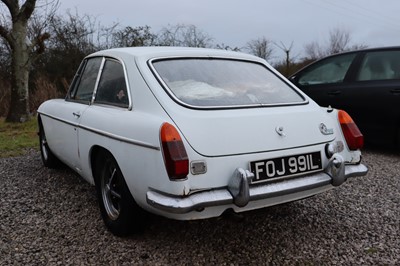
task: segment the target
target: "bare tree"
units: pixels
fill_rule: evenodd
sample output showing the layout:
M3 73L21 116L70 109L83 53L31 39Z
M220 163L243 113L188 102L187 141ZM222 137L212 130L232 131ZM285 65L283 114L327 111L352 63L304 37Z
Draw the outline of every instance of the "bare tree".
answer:
M7 23L7 18L0 21L0 36L5 39L11 50L11 99L10 108L7 116L6 121L11 122L20 122L29 119L29 88L28 84L31 65L44 50L45 46L45 41L51 36L46 32L44 32L42 27L36 34L29 34L28 29L28 23L36 7L36 0L27 0L21 5L19 0L0 0L8 9L10 16L8 19L11 23ZM59 2L52 2L53 9L53 15Z
M55 16L51 19L50 26L51 33L53 37L50 41L49 46L52 49L56 48L62 50L66 52L70 49L78 50L85 54L93 52L97 49L94 44L96 29L96 22L95 18L85 14L80 16L77 11L74 13L67 12L67 17Z
M3 78L10 80L11 76L11 48L7 42L4 38L1 38L0 41L0 79Z
M262 37L257 39L249 41L247 44L246 49L249 53L264 59L268 61L272 56L274 51L273 48L273 42L269 40L265 37Z
M351 39L350 32L340 28L335 28L329 32L329 37L326 45L322 46L317 42L311 42L305 46L305 52L307 60L316 60L324 57L330 55L352 50L366 48L367 46L362 44L360 45L351 45Z
M63 16L54 16L49 22L48 30L52 37L47 41L47 49L40 59L34 63L34 68L32 72L34 78L47 77L50 81L55 83L57 88L61 92L65 92L68 88L68 84L72 79L78 66L85 56L95 51L99 48L95 42L97 39L97 26L95 18L88 15L79 15L78 12L68 12Z
M100 50L114 48L115 46L116 48L114 38L115 40L114 33L119 30L120 24L115 22L110 26L103 26L99 23L98 25L97 40L98 47Z
M334 28L336 29L331 30L329 36L328 48L327 52L330 54L336 54L347 50L351 40L349 32L338 28Z
M156 39L156 35L150 32L150 26L141 26L133 28L128 26L120 30L112 32L112 47L127 47L146 46L150 46L155 44Z
M306 57L309 61L310 60L314 61L323 57L326 56L326 52L324 48L322 48L320 44L317 42L315 41L308 44L306 44L304 48Z
M218 49L232 51L240 51L242 50L238 47L232 47L223 43L215 45L215 48Z
M165 27L162 29L158 35L158 45L171 46L196 47L202 47L204 48L212 46L212 38L206 33L199 29L193 25L177 24L177 25Z

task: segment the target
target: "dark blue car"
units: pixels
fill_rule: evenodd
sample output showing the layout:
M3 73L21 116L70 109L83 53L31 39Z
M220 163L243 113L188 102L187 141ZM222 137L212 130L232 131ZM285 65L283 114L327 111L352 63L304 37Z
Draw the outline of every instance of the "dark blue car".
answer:
M310 64L290 77L291 81L313 99L321 106L330 106L347 111L359 127L364 136L367 143L377 143L400 147L400 47L386 47L361 50L332 55Z

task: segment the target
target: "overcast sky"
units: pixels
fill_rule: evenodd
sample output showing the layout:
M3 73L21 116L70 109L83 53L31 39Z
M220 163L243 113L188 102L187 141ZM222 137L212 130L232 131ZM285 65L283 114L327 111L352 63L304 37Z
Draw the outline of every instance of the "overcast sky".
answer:
M302 52L305 44L316 41L322 44L328 40L330 30L338 28L348 31L351 35L352 44L364 44L370 47L400 45L400 0L394 0L245 0L140 0L116 0L110 1L88 0L62 0L59 12L65 12L69 10L74 13L77 9L79 15L87 14L95 17L101 24L106 26L118 22L123 26L130 26L134 27L147 25L151 27L152 32L156 33L163 27L180 23L194 25L212 37L215 44L223 43L232 47L244 47L248 41L264 36L268 39L289 46L293 41L293 50L298 53ZM275 55L280 57L282 52L275 48Z

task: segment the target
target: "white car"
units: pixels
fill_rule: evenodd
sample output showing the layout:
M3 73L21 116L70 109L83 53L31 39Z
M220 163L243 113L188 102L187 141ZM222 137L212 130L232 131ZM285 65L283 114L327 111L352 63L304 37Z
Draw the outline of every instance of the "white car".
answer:
M190 48L142 47L113 49L97 52L86 57L80 66L65 99L53 99L42 104L38 110L40 145L43 164L48 167L56 167L61 162L69 166L96 187L103 219L109 230L116 235L126 235L143 228L147 212L179 220L199 219L219 216L226 211L242 212L305 198L340 185L350 177L366 175L368 169L361 162L362 135L347 112L319 106L260 58L245 54L220 50Z

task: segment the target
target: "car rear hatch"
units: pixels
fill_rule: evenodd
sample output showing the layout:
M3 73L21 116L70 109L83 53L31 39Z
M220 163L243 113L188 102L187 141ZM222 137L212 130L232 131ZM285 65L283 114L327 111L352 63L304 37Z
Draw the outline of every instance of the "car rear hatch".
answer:
M331 121L317 105L300 92L294 88L281 76L261 60L244 55L240 55L251 59L239 59L212 57L157 59L152 60L150 64L157 80L169 97L161 90L155 90L163 107L180 130L184 137L192 148L201 155L213 157L253 153L286 149L324 143L332 140L335 136L328 131L323 134L320 129L322 122L326 128L334 128Z
M313 108L309 105L300 105L298 106L289 106L260 108L217 110L192 110L188 109L181 112L175 112L171 116L185 138L189 144L195 151L204 156L224 156L281 150L324 143L334 140L334 134L323 134L320 129L322 123L329 129L333 129L332 121L326 117L322 111L318 108Z

